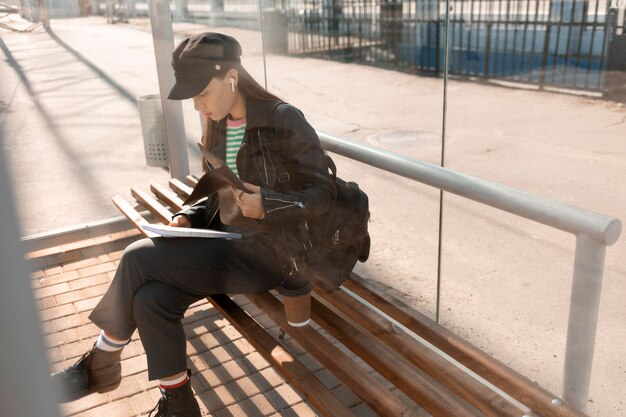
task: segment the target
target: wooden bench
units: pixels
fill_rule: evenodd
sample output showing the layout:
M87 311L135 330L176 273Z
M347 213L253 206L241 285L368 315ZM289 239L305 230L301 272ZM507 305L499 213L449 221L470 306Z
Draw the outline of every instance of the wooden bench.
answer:
M296 328L287 325L279 295L274 292L246 295L250 300L365 403L380 416L396 417L403 416L549 416L562 417L585 416L582 412L564 403L557 397L441 326L389 296L376 291L355 274L338 289L329 289L319 282L313 282L312 325ZM304 394L321 415L330 417L355 416L324 384L281 344L281 338L269 333L227 295L219 294L206 297L281 375ZM198 180L190 175L186 184L176 179L169 180L169 188L156 184L150 185L151 193L132 187L131 192L136 201L131 203L117 195L112 201L136 227L148 221L137 212L139 207L145 208L163 223L169 223L172 214L182 208L182 203Z

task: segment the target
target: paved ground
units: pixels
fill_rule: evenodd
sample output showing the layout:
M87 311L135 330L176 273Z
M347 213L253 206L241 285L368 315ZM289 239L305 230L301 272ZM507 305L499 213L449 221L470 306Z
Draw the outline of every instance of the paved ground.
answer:
M282 378L269 364L205 299L189 307L183 321L188 340L187 347L192 375L192 383L203 414L218 417L312 417L317 415L300 393ZM91 348L100 330L86 317L106 290L114 274L124 248L138 237L135 230L29 253L28 257L34 270L31 280L42 323L47 351L53 370L59 370L74 363L83 353ZM130 417L148 414L160 397L157 381L148 381L146 357L136 332L130 344L125 348L122 357L122 385L108 394L95 394L61 406L60 411L63 416L101 417L105 416ZM287 335L282 344L324 383L340 400L360 417L375 417L375 413L309 354ZM243 296L237 296L236 301L274 336L278 336L278 327Z
M109 201L113 193L128 196L129 187L168 177L164 170L144 167L140 127L133 97L157 91L151 38L145 20L129 25L108 25L100 18L56 21L52 23L53 35L40 31L28 35L0 32L4 58L0 63L0 108L7 138L5 148L13 174L24 235L118 215ZM441 321L445 325L554 392L560 393L575 238L570 235L446 194L444 207ZM626 220L626 110L622 104L581 97L453 81L448 82L447 167ZM439 161L443 92L442 81L374 68L318 60L271 56L267 58L268 89L301 108L316 129L366 142L430 162ZM341 177L356 179L371 196L373 248L371 259L357 270L392 291L400 291L412 306L434 317L437 263L438 191L337 158ZM626 256L626 239L622 238L607 254L593 375L588 412L594 416L624 415L626 338ZM258 32L223 28L243 43L245 65L261 83L264 71ZM419 130L422 140L389 142L377 140L371 135L392 129ZM194 171L198 171L193 145L198 135L198 119L187 103L185 108L190 157ZM178 37L207 28L186 24L175 27Z

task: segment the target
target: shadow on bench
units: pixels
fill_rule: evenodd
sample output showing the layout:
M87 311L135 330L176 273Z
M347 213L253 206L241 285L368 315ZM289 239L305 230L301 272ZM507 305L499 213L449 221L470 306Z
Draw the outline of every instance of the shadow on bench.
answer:
M267 315L373 410L381 416L395 417L406 416L550 416L567 417L584 415L555 396L439 325L387 295L379 294L361 278L355 274L338 289L327 288L320 282L313 282L312 325L297 328L287 325L279 295L274 292L247 295L248 299ZM321 415L331 417L356 416L354 412L346 406L309 370L281 344L281 338L270 334L227 295L219 294L206 297L215 307L285 379L304 394ZM151 184L152 194L134 187L130 191L138 204L144 207L163 223L169 223L172 213L182 209L182 202L190 193L198 179L189 176L186 184L173 178L169 183L170 189L157 184ZM147 222L130 203L116 195L112 200L126 217L148 237L155 237L139 227Z

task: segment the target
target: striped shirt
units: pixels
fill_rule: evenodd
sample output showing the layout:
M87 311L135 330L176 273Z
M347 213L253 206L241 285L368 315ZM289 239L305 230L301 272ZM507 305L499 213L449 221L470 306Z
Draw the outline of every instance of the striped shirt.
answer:
M226 122L226 163L238 177L238 173L236 163L236 157L242 142L246 126L246 117L238 120L231 120L229 115Z

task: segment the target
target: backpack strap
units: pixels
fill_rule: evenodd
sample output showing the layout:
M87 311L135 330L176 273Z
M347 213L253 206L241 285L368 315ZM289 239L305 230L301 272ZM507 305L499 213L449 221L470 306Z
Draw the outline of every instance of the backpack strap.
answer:
M297 183L295 183L295 177L288 170L284 163L284 158L281 147L277 146L277 151L280 156L280 161L275 161L275 165L279 174L278 182L282 185L283 184L290 180L292 180L296 188L299 188ZM336 184L337 173L337 169L335 163L329 155L326 155L327 164L330 171L334 183ZM278 106L286 102L280 101L273 105L269 118L268 125L273 131L274 126L272 122L274 114ZM288 178L284 181L280 182L280 175L286 174Z
M284 162L284 156L281 146L276 146L273 144L276 151L280 157L274 161L274 164L277 169L278 181L278 186L281 188L292 179L293 183L297 189L297 184L295 184L295 178L288 170ZM276 110L281 104L286 104L282 100L273 105L272 109L270 113L268 124L271 130L274 130L274 126L273 122L274 114Z

